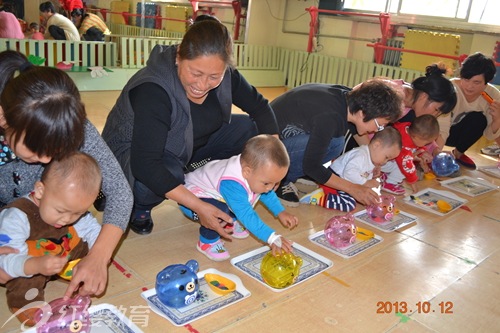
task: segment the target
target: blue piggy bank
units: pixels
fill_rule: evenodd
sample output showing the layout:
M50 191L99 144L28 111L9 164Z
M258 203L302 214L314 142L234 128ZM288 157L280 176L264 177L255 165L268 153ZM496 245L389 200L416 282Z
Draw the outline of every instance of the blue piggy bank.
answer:
M455 158L449 153L441 152L433 158L431 165L434 172L437 176L443 177L448 176L459 170L459 166L456 162Z
M164 304L174 308L178 308L186 306L194 302L198 296L199 284L197 273L199 265L196 260L189 260L185 265L181 264L169 265L157 274L155 287L158 298Z

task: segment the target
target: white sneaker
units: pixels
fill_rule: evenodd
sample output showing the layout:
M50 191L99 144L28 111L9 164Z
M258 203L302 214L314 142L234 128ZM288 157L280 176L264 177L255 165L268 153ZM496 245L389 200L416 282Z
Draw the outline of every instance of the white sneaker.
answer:
M481 153L485 155L492 156L499 156L500 154L500 146L496 144L495 144L488 146L481 149Z

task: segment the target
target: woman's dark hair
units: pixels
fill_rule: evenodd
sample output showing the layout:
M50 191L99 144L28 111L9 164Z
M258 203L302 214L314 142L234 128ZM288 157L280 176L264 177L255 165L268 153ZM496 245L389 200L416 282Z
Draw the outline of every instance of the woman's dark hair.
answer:
M221 23L219 19L216 17L212 15L206 14L202 14L197 16L193 23L194 24L204 21L208 20L215 21Z
M70 15L72 16L70 17L80 16L85 17L87 15L85 9L83 8L77 8L73 9Z
M42 12L47 12L56 13L55 7L51 1L47 1L45 2L40 4L39 7L39 11Z
M29 64L25 56L15 51L5 51L0 53L0 102L7 127L12 133L11 147L20 141L22 137L24 145L30 150L39 156L47 156L58 160L65 155L78 149L83 142L86 113L78 89L70 77L61 70L50 67L40 67Z
M460 77L464 79L469 79L477 75L483 75L486 83L490 82L494 77L496 73L496 69L495 64L492 58L486 56L479 52L474 54L467 57L462 64L460 71Z
M384 118L389 120L389 122L393 122L400 118L401 112L402 98L396 91L385 82L377 79L365 81L358 89L350 91L347 95L347 100L350 114L354 114L360 110L364 113L363 121L367 122L375 118Z
M225 26L216 20L210 19L205 19L198 22L195 22L188 30L184 36L181 43L178 48L178 56L182 59L192 60L202 56L208 56L215 55L220 57L226 65L231 66L233 65L233 44L231 36Z
M457 100L455 89L451 81L444 76L446 73L446 69L444 65L437 64L433 64L426 67L426 72L425 76L419 77L412 82L412 88L414 89L413 102L417 100L422 92L428 94L428 100L432 102L444 103L439 110L442 114L446 114L452 111L456 104Z

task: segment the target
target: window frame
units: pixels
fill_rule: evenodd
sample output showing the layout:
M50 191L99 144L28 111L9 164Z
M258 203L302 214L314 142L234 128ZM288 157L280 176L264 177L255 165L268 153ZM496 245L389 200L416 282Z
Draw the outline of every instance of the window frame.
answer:
M423 15L400 13L402 1L416 1L414 0L385 0L385 7L386 11L390 13L392 22L399 25L406 25L414 27L433 27L431 28L455 32L476 32L490 34L495 34L500 33L500 24L494 24L470 22L470 13L475 1L484 4L484 0L457 0L460 1L469 1L465 18L457 18ZM354 12L377 13L381 13L378 11L373 11L349 8L344 4L344 11ZM391 6L391 2L393 3L392 7L397 7L397 12L387 11ZM456 9L455 15L457 14L458 8ZM397 6L393 4L397 2Z

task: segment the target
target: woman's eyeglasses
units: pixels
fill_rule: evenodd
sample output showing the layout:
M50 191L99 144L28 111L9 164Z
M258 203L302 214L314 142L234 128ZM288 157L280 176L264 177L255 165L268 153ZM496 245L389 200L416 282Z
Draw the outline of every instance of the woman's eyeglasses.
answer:
M385 127L379 124L376 118L373 119L377 128L377 132L378 130L379 132L383 130L384 130Z

